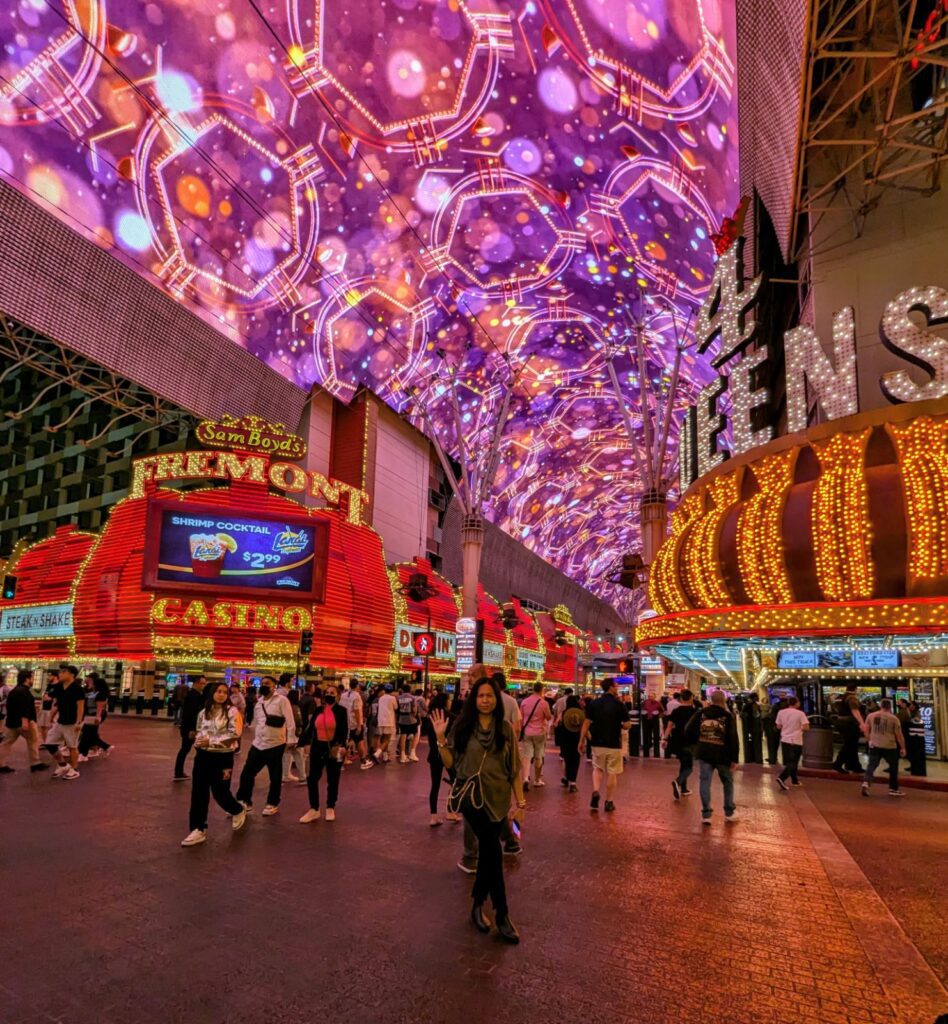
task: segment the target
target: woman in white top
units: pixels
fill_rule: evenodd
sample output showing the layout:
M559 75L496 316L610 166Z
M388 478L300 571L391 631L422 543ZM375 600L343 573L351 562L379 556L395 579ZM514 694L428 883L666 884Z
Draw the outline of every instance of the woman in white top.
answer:
M198 715L195 742L195 756L192 772L192 789L189 819L190 834L182 841L182 846L194 846L206 841L208 811L211 794L222 809L232 817L233 832L239 830L245 823L246 811L232 794L230 783L236 751L243 728L243 720L239 711L232 705L227 685L222 682L208 688L205 708Z

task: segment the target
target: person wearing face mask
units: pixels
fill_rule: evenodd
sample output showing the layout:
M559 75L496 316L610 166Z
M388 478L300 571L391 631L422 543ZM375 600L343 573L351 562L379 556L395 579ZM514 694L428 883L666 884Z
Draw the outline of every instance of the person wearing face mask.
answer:
M326 821L335 821L335 807L337 800L342 766L348 734L348 716L346 710L338 702L338 688L331 682L324 689L322 706L317 709L308 726L312 733L308 780L309 810L299 819L301 823L311 823L321 818L319 788L319 783L325 769L327 780Z
M254 706L252 724L253 739L241 774L236 798L247 811L251 811L253 791L256 777L265 766L269 775L269 786L267 802L262 813L265 817L278 813L281 795L283 755L288 746L295 749L297 740L293 710L286 696L275 695L276 681L273 676L262 676L259 697Z

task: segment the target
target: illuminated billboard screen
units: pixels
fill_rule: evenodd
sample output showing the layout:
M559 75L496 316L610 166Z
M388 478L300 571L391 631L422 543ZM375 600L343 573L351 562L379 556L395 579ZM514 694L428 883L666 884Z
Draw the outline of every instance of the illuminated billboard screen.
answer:
M320 601L323 597L326 562L326 523L306 517L250 516L213 506L155 501L149 507L144 584L149 587L174 589L193 588L206 592L251 591L255 594L286 597L305 597Z

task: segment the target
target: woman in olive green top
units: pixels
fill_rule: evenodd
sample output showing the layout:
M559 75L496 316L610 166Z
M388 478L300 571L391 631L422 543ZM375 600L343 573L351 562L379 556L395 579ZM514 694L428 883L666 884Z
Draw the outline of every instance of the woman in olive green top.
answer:
M491 678L481 678L474 682L456 723L446 739L448 723L442 711L432 712L430 719L445 768L456 770L459 786L479 773L483 802L464 800L461 810L478 839L478 860L473 892L472 920L480 931L487 933L492 925L483 908L484 901L490 896L500 935L508 942L519 943L519 934L509 917L503 873L502 831L507 817L518 821L525 807L517 739L505 720L502 698L496 683ZM516 799L516 809L511 806L512 794Z

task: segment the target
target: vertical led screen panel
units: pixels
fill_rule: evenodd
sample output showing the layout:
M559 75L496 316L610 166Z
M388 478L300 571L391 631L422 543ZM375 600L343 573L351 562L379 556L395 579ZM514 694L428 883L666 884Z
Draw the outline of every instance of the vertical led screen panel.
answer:
M244 516L209 505L153 500L148 509L144 586L162 589L198 589L205 592L248 592L285 598L304 597L322 601L325 590L327 529L325 523L308 517Z
M617 554L638 548L638 523L628 512L642 488L603 360L613 345L619 384L635 421L643 386L660 393L670 380L676 338L707 289L714 262L713 235L738 203L733 6L730 0L411 0L24 0L7 5L0 23L0 175L306 390L316 382L346 400L363 384L412 417L423 400L446 445L456 452L458 422L473 450L485 447L503 400L500 383L514 374L514 390L489 517L533 550L605 596L618 594L602 578ZM643 376L628 342L628 311L651 312ZM681 405L712 375L690 350L683 358ZM446 402L443 382L450 370L460 386L460 417Z

